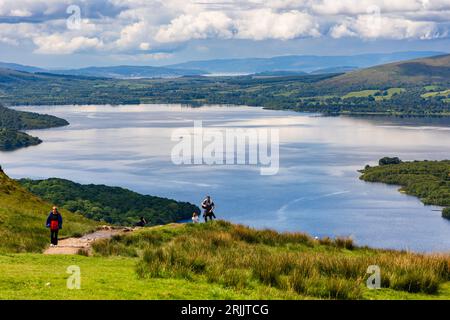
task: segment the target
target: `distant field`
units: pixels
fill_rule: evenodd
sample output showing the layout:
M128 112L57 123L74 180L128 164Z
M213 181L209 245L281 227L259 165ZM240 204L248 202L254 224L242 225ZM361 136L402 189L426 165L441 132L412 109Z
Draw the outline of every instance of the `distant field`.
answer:
M357 91L351 92L347 94L342 97L344 99L358 97L367 97L375 95L380 90L360 90L362 91Z
M393 95L402 93L406 91L406 89L402 88L389 88L383 94L375 96L375 100L388 100L392 98L393 96ZM383 91L380 91L380 93L383 93Z
M366 98L370 97L374 97L376 101L384 100L388 100L392 98L394 94L399 94L406 91L406 89L402 88L390 88L386 90L368 90L354 91L342 96L342 99L344 99L362 97Z
M450 95L450 89L447 90L434 92L428 92L424 94L421 95L422 98L438 97L449 97Z

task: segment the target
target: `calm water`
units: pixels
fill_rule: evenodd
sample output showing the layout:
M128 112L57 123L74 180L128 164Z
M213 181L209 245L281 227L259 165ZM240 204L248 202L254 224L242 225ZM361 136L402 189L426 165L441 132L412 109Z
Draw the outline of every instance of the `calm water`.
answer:
M450 159L450 120L440 119L422 120L412 119L321 117L290 112L272 111L246 107L213 107L192 108L163 105L143 105L138 106L96 106L28 107L19 109L51 114L67 119L71 123L69 127L29 132L45 140L42 145L9 153L0 153L0 162L10 176L17 178L26 177L37 178L60 177L83 183L99 183L126 187L139 192L199 203L206 194L211 194L217 205L216 214L222 218L260 228L269 227L284 231L305 231L315 236L352 236L358 244L387 248L399 248L420 251L450 251L450 222L443 219L437 207L425 206L417 199L397 192L397 187L359 181L357 170L368 164L375 165L382 156L399 156L402 160L425 159ZM204 127L227 128L278 128L280 132L280 171L275 176L261 176L257 166L178 166L173 164L170 157L171 149L177 143L170 140L173 129L182 127L191 128L194 120L203 120Z

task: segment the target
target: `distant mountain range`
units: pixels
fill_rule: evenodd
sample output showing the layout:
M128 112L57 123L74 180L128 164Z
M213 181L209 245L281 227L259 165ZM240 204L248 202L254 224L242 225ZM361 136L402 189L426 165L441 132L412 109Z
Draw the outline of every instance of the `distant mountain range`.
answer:
M14 63L8 63L0 62L0 68L5 69L9 69L17 71L27 72L31 73L42 72L47 72L47 70L41 68L30 66L23 65Z
M150 78L173 78L187 76L193 76L213 74L254 74L258 76L276 76L297 75L307 73L317 74L336 73L344 73L361 68L365 68L388 63L440 55L445 53L429 51L406 52L371 54L365 54L350 56L325 56L303 55L280 56L269 58L252 58L193 61L160 67L150 66L131 66L127 65L104 67L89 67L77 69L57 70L52 70L12 63L0 63L0 68L32 73L39 73L80 76L127 79Z
M89 67L77 69L59 69L61 70L46 69L30 66L12 63L4 63L0 62L0 69L7 69L17 71L32 73L52 74L59 75L80 76L110 78L124 79L155 78L173 78L177 77L202 75L206 73L206 71L185 69L177 69L166 67L140 66L128 66L126 65L122 66L100 67Z
M316 72L321 69L340 68L364 68L387 63L433 56L444 54L443 52L403 52L391 53L365 54L349 56L327 56L301 55L281 56L269 58L252 58L194 61L170 65L168 67L179 69L193 69L202 70L209 73L246 73L251 74L272 71L289 71Z
M150 78L170 78L186 76L193 76L205 74L205 71L199 70L183 69L179 69L164 67L142 66L128 66L124 65L122 66L100 67L90 67L78 69L64 70L56 70L46 71L55 74L60 74L82 76L87 76L111 78L129 79Z

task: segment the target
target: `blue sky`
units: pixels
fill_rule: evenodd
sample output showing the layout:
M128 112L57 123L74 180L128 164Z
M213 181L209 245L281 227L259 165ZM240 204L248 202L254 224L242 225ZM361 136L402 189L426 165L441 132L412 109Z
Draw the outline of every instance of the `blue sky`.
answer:
M265 57L290 54L344 55L374 52L387 52L417 50L449 51L450 23L450 0L274 0L270 1L254 0L237 1L226 0L0 0L0 61L13 62L48 67L77 67L93 65L112 65L123 64L146 65L162 65L191 60L240 57Z

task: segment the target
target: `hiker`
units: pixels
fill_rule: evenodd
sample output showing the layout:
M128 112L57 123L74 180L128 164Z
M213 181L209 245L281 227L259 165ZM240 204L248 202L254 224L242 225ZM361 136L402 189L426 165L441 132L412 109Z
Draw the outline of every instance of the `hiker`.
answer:
M195 224L199 223L199 217L197 213L195 212L194 211L192 218L192 222Z
M204 210L204 212L203 216L206 223L208 220L209 217L210 219L211 220L216 219L216 217L213 211L215 206L215 205L210 196L208 195L203 201L201 206Z
M146 219L144 217L140 217L140 221L134 225L138 227L143 227L148 223Z
M62 224L63 222L62 217L58 210L59 209L55 206L54 206L48 216L46 224L47 228L50 228L51 234L51 246L57 246L58 244L58 233L61 228L62 230Z

